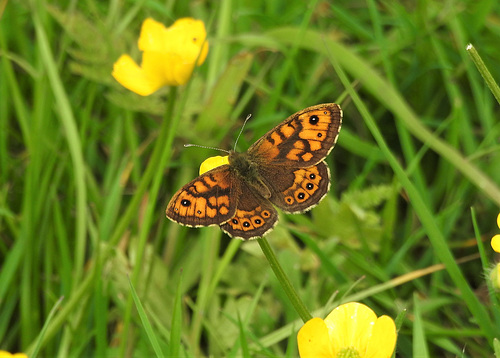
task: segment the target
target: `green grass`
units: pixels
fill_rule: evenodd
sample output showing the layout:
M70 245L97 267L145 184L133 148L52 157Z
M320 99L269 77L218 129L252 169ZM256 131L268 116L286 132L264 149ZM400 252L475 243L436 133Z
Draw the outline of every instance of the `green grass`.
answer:
M491 78L500 81L500 54L498 43L500 6L497 1L408 2L354 2L254 1L93 2L0 1L0 141L0 349L46 356L297 356L296 333L303 323L257 243L231 240L217 228L187 229L165 219L164 209L174 192L197 174L199 164L215 151L182 147L186 142L231 149L246 114L253 113L238 144L240 152L295 111L318 103L335 102L343 106L344 120L338 143L327 160L332 172L332 190L321 204L305 215L280 215L279 225L266 237L295 291L313 316L325 317L338 304L355 299L396 320L399 331L396 357L492 357L500 335L499 297L487 279L497 260L488 240L500 231L495 222L500 206L500 107L489 88ZM113 63L123 52L141 58L136 45L142 21L149 16L168 25L185 15L204 20L209 32L210 53L187 85L142 97L124 89L110 76ZM487 85L465 48L471 42L492 74Z

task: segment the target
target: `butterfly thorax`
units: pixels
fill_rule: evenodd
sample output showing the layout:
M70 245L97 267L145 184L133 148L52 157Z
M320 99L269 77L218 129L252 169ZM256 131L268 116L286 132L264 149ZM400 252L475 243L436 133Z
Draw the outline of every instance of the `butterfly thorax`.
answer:
M268 187L262 180L257 168L257 164L250 159L247 153L240 153L231 151L229 155L229 161L231 169L246 183L251 186L255 188L259 194L260 194L265 198L271 198L271 193Z

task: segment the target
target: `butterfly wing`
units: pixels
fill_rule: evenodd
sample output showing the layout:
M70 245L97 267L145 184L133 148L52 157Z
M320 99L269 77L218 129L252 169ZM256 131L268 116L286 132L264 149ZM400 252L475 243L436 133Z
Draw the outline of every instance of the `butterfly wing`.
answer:
M166 210L166 216L173 221L186 226L195 227L218 225L230 219L235 215L237 202L235 196L239 190L237 181L230 169L229 165L223 165L207 172L187 184L176 193L170 201Z
M311 167L324 159L335 145L341 127L342 117L342 111L339 105L332 103L309 107L290 116L282 123L267 133L249 148L248 155L252 160L260 165L283 165L297 167Z
M278 215L276 210L270 202L259 194L245 182L240 182L241 188L238 198L237 208L233 217L221 225L221 229L230 236L240 238L247 240L262 237L273 229L278 220Z
M272 194L269 200L275 205L287 213L300 213L311 209L319 203L326 195L330 187L330 174L328 165L323 161L313 166L306 168L288 168L281 166L269 166L260 168L261 175ZM274 178L272 181L268 178Z

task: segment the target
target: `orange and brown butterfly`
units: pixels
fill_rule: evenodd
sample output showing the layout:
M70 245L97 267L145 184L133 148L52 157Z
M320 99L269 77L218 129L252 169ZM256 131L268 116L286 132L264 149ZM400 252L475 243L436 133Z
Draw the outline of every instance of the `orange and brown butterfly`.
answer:
M288 213L302 213L316 206L326 195L330 186L330 171L324 160L335 145L341 127L342 111L339 105L332 103L309 107L294 114L264 135L245 152L241 153L229 151L228 163L217 167L204 173L183 187L173 197L166 208L166 215L171 220L185 226L198 227L217 225L230 236L246 240L262 237L271 231L277 222L278 216L275 206Z

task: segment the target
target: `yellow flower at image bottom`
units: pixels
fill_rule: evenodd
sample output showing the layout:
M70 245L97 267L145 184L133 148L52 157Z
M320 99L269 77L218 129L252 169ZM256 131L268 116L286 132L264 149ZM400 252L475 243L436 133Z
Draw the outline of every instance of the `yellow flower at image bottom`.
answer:
M142 62L140 66L128 55L124 54L114 63L112 75L122 86L140 95L145 96L149 95L166 85L177 86L185 84L189 79L196 65L200 66L205 61L208 51L208 41L206 41L206 30L203 22L192 18L182 18L175 21L173 25L167 28L162 24L148 17L143 23L137 47L142 51Z
M17 353L13 354L9 352L1 350L0 351L0 358L27 358L29 357L25 354L23 353Z
M314 318L305 323L298 333L298 345L300 358L319 357L352 358L389 358L395 350L397 335L395 323L391 318L385 315L377 318L376 314L366 305L355 302L351 302L340 306L335 309L324 319Z

